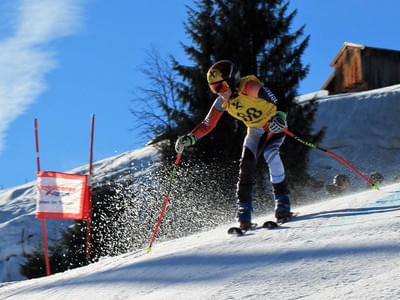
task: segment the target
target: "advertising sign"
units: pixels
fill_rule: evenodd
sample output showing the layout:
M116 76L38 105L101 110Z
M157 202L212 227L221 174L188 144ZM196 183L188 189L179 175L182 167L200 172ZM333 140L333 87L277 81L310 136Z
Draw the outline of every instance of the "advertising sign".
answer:
M37 174L37 194L36 217L39 218L75 219L85 219L89 218L89 212L90 198L88 184L88 175L83 175L69 174L57 172L39 171Z

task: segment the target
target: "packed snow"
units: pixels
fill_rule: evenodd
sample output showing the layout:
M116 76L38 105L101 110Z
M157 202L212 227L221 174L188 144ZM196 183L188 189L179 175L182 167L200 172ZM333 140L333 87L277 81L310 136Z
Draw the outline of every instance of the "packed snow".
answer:
M369 176L373 171L383 174L386 179L393 180L399 179L400 171L398 167L400 163L400 129L397 124L400 113L400 84L375 90L348 94L342 94L324 97L318 100L319 107L315 117L314 128L317 130L324 126L328 127L325 136L320 146L329 149L340 155L350 162L362 172ZM345 167L337 160L327 158L323 152L317 151L311 151L309 173L326 182L332 178L335 174L342 173L352 176L352 172ZM362 181L354 180L353 188L359 187L364 184Z
M111 258L106 258L95 264L43 278L1 285L0 299L82 299L88 297L92 299L298 299L396 299L400 298L400 205L400 183L384 187L379 192L374 190L333 199L311 205L294 208L301 213L296 219L275 230L260 229L240 237L226 235L226 230L231 224L222 225L214 230L175 240L155 244L150 254L143 250ZM255 220L260 223L273 217L269 215Z
M348 160L367 176L373 172L380 172L385 178L384 184L379 191L371 190L362 180L333 158L317 150L311 151L309 173L325 183L330 183L335 174L342 173L352 176L352 182L347 195L337 198L326 198L322 191L318 202L293 208L301 213L297 219L275 230L260 229L239 238L226 235L227 228L233 224L222 224L212 231L195 234L181 239L161 242L156 239L150 254L143 249L115 257L107 257L91 265L39 279L26 280L18 273L19 265L25 261L23 254L31 252L41 238L40 221L34 218L35 208L35 182L18 187L0 191L0 280L0 299L60 299L86 297L101 299L216 299L393 299L400 298L400 243L400 187L398 183L400 156L400 130L395 125L400 111L400 85L359 93L320 97L314 130L327 126L327 132L320 146L330 149ZM135 176L141 176L157 164L157 153L152 146L146 147L95 163L93 181L100 181L114 173L123 176L129 172ZM49 235L56 235L58 227L66 226L69 221L47 220ZM256 219L259 225L273 217L267 214ZM87 165L70 172L74 173L87 173Z

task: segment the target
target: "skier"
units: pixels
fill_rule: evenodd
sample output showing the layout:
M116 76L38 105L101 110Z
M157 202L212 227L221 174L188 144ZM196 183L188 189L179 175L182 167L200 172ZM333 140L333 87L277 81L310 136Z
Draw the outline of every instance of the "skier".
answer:
M287 126L285 109L272 92L260 82L256 76L251 75L240 78L240 72L236 65L228 60L221 60L212 65L207 72L207 81L212 92L218 95L204 120L189 133L178 138L175 145L175 149L179 154L186 146L194 145L196 141L212 131L225 110L235 118L242 121L247 127L247 134L244 140L240 164L240 169L236 192L238 209L237 217L240 227L244 232L256 226L251 222L252 206L252 197L253 175L255 171L257 157L262 154L269 168L275 204L275 217L278 219L291 217L288 185L283 164L279 154L279 149L286 135L281 131Z

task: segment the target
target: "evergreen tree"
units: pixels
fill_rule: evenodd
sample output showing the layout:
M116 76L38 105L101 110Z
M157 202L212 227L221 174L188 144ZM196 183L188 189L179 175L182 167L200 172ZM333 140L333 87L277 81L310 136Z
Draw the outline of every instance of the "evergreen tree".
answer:
M179 95L183 105L187 105L189 117L180 120L191 120L187 122L177 122L177 134L184 134L190 130L205 117L215 98L207 86L206 73L213 62L223 59L228 59L238 64L242 76L252 74L256 75L287 107L289 128L306 139L316 143L322 136L322 131L315 135L310 133L316 106L313 102L305 105L298 105L294 100L299 83L306 75L309 68L301 63L301 57L308 44L309 36L304 37L304 25L291 33L291 26L297 11L288 12L289 1L277 0L200 0L194 3L196 8L188 7L188 20L185 25L186 31L192 40L194 45L183 45L185 52L194 64L190 66L182 65L176 59L174 63L175 69L183 79L183 83L179 85ZM216 158L220 161L236 161L240 156L242 143L246 127L225 113L214 131L197 144L188 154L206 160ZM287 138L282 149L283 160L287 168L289 177L301 183L307 178L306 167L308 148Z

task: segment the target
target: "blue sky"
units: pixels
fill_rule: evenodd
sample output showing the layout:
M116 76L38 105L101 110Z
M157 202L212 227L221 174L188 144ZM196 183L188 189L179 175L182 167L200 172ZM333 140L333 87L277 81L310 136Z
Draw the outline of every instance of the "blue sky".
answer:
M179 43L190 44L184 31L183 24L187 17L185 5L193 6L193 1L180 0L168 1L158 0L136 1L127 0L111 1L89 0L1 0L0 6L0 188L8 188L36 180L36 159L34 137L34 118L38 118L42 170L60 171L64 172L88 163L89 154L90 121L92 113L96 115L94 150L94 161L142 147L148 140L133 130L138 125L129 111L135 88L148 84L138 69L145 62L146 56L145 52L153 46L164 56L172 54L182 62L188 62ZM310 0L291 0L290 9L299 9L293 24L293 30L305 24L305 33L311 35L310 43L303 58L304 62L310 65L310 73L300 84L299 95L318 90L333 71L329 64L345 41L376 47L400 50L400 41L398 37L400 2L396 0L340 0L332 1Z

